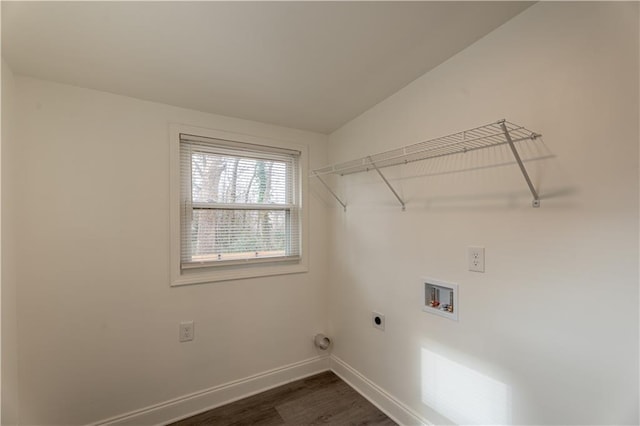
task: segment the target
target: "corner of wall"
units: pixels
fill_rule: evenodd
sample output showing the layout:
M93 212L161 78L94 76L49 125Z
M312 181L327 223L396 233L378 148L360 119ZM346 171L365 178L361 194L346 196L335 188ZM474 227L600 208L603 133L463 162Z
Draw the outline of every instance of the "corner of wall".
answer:
M1 78L2 82L1 89L2 100L1 105L0 176L0 234L2 243L0 249L0 275L1 349L1 396L0 420L3 425L18 424L17 375L17 314L16 310L17 296L16 273L12 259L13 247L15 241L12 218L15 214L7 210L12 205L11 198L14 192L8 187L11 182L11 167L9 162L16 133L14 128L15 118L14 101L14 81L13 72L2 57Z

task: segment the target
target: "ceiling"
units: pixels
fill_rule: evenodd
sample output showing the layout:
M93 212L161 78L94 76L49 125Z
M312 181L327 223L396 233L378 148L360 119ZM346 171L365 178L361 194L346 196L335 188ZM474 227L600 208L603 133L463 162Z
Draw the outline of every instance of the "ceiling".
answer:
M324 133L331 132L471 44L531 5L527 2L10 2L2 1L2 55L15 73L203 111Z

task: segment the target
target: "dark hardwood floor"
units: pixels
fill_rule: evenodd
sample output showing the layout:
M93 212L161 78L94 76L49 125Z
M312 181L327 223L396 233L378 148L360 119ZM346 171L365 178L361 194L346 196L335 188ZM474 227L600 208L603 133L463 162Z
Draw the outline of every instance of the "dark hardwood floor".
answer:
M312 425L397 425L395 423L332 372L326 372L299 380L197 415L172 424L171 426L222 425L289 425L293 426Z

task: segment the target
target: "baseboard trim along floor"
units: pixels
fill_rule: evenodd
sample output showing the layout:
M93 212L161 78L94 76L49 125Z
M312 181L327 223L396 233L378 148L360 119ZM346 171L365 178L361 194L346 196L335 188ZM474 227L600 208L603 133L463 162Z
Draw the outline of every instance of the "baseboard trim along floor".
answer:
M97 422L92 426L158 425L170 423L256 394L287 383L329 370L327 355L305 360L217 386L134 411Z
M355 369L335 355L331 355L329 359L329 367L333 372L394 421L400 425L431 425L433 424L404 404L399 401L386 391L368 379Z
M287 426L324 425L328 426L351 425L399 426L337 375L330 370L289 383L255 395L199 414L166 426L227 426L231 425L262 426Z
M431 425L431 423L388 393L338 357L333 355L315 357L200 391L94 423L90 426L119 426L162 425L177 421L265 391L287 383L330 370L378 408L399 425Z

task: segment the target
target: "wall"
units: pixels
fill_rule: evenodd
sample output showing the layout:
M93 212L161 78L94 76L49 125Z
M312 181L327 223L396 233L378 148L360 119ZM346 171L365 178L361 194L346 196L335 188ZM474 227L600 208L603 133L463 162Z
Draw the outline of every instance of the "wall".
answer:
M15 85L13 73L6 63L2 59L2 101L1 172L1 213L1 227L0 232L2 236L0 269L1 295L1 378L1 424L6 425L17 423L18 405L17 395L18 383L17 330L16 296L17 272L15 266L15 245L17 241L17 231L15 227L16 215L9 207L15 205L16 189L10 182L15 182L16 165L9 159L13 158L16 149L15 128Z
M169 274L169 123L178 123L308 144L311 167L326 163L326 136L187 110L95 91L16 76L19 151L9 159L19 171L18 178L10 183L18 201L6 207L17 216L20 236L15 259L19 274L18 301L20 420L22 424L83 424L104 419L317 356L312 344L313 335L326 327L327 220L323 201L310 192L310 269L309 273L170 288ZM178 344L178 322L191 319L195 320L195 341Z
M542 141L518 144L543 198L540 209L532 209L530 194L506 146L385 170L408 204L404 213L375 173L342 177L337 188L349 206L346 214L337 205L332 212L330 295L330 331L336 340L333 354L424 418L437 423L592 424L638 424L638 3L538 3L484 38L330 135L330 161L348 160L506 118L543 134ZM459 322L421 312L424 297L420 279L426 276L460 284ZM486 273L467 272L466 247L478 245L486 247ZM373 310L386 314L386 332L371 327Z

